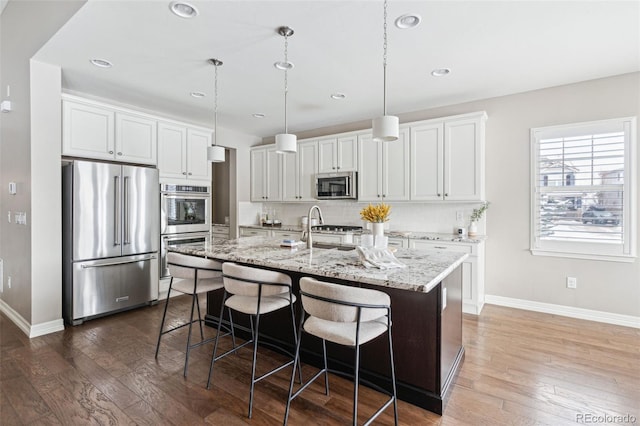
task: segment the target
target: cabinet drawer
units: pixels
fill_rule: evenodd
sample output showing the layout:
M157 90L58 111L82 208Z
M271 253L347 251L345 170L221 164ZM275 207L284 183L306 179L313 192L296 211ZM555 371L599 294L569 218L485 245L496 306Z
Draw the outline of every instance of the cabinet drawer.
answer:
M213 225L212 228L212 232L216 234L229 234L229 227L225 226Z
M261 229L249 228L242 228L241 226L240 231L240 235L241 237L254 236L269 236L271 235L270 230Z
M275 230L271 232L273 232L273 236L278 238L287 239L299 240L301 236L301 232L291 231L283 231Z
M411 239L410 242L410 248L420 248L436 250L446 250L463 252L472 255L476 255L476 244L455 244L443 242L439 242L420 240L415 240Z

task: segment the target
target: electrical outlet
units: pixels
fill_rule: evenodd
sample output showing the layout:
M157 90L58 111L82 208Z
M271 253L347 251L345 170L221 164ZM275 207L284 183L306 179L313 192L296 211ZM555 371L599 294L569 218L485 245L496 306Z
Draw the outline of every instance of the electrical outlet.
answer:
M462 222L464 220L463 215L463 211L456 211L456 221L458 222Z
M13 277L9 276L7 282L8 288L11 289L12 283L12 278Z
M7 217L8 221L8 223L10 223L13 221L11 220L12 216L11 211L8 211Z
M578 288L577 287L577 278L573 277L567 277L566 280L566 284L567 288L574 289Z

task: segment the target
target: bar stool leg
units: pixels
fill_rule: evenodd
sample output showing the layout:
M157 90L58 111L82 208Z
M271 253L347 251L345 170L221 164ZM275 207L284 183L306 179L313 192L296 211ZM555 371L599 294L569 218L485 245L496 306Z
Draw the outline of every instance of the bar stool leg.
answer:
M294 370L296 365L300 363L300 349L303 332L302 329L304 321L304 311L301 315L298 331L299 338L297 339L296 346L294 361ZM287 403L286 405L284 421L283 425L286 426L288 421L288 417L290 410L290 405L293 398L293 389L295 378L295 370L291 376L290 384ZM325 353L325 361L326 359L326 351Z
M353 414L353 426L357 426L358 397L359 379L359 371L360 351L360 347L356 342L355 353L355 363L354 386L354 391Z
M188 334L186 350L185 364L183 374L186 379L187 373L189 357L190 353L192 328L193 322L193 316L196 302L197 294L193 294L191 309L190 320Z
M195 300L196 298L196 303L198 316L198 320L200 329L201 339L204 340L204 338L203 327L201 318L202 318L200 310L199 302L199 298L197 294L194 294Z
M392 384L392 389L394 401L394 421L395 426L399 425L398 424L398 415L397 400L396 385L395 374L394 359L392 342L391 325L390 323L388 326L388 335L389 347L390 361Z
M227 292L225 288L223 295L220 312L219 318L218 329L216 336L213 353L211 358L210 367L207 384L207 389L210 389L211 381L212 374L218 346L220 334L221 334L222 322L221 318L222 318L224 312L225 302L227 298ZM233 325L231 320L232 334L233 332ZM234 339L234 348L235 346L235 337Z
M171 277L168 291L166 300L162 319L159 333L158 338L155 354L155 355L156 360L158 356L160 343L163 332L169 301L170 297L171 289L172 289L173 277Z
M329 387L328 366L327 359L326 340L322 338L323 350L323 355L325 379L325 393L328 397L329 393Z
M252 370L250 392L249 410L248 415L249 419L252 417L252 406L254 394L254 387L256 382L255 378L256 364L258 345L259 327L260 314L258 313L255 317L255 329L253 326L251 331L255 330L253 334L253 347Z

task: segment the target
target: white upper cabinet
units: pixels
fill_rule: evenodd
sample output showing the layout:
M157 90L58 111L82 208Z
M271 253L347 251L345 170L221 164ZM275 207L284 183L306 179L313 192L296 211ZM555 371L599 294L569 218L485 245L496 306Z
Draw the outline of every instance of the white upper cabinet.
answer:
M102 159L113 159L115 152L115 136L114 127L115 113L111 110L99 107L65 100L63 104L63 141L62 154L66 155Z
M151 118L125 112L99 104L95 104L67 99L63 99L63 137L62 154L68 156L119 161L124 162L155 165L157 161L156 148L156 121Z
M359 162L358 169L358 200L363 201L402 201L409 200L410 193L409 174L409 128L402 128L398 140L389 142L381 142L373 141L371 134L360 135L358 155Z
M322 139L318 141L318 173L344 172L349 171L357 171L358 165L358 139L356 134Z
M446 200L451 201L480 201L484 199L484 125L487 113L482 112L419 123L411 125L411 151L410 160L411 200L420 201Z
M207 131L194 129L174 123L160 122L158 126L158 165L160 178L164 180L171 180L182 179L211 182L211 166L207 160L207 148L211 142L211 135Z
M251 201L256 201L260 202L269 201L282 201L282 168L281 163L283 155L292 155L290 154L278 154L275 149L275 145L270 145L266 147L252 148L250 156L251 165L250 168L250 195Z
M318 144L316 140L300 142L299 141L296 154L282 154L282 201L315 201L315 176L318 166Z
M139 116L116 112L116 134L115 138L116 144L116 160L128 162L147 164L157 164L157 121L152 119Z

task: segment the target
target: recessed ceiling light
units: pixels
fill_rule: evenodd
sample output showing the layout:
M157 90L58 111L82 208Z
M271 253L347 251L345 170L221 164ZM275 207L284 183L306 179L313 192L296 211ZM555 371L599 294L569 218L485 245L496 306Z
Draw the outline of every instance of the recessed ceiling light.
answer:
M111 62L107 60L101 59L91 59L90 62L94 65L98 67L105 68L110 68L113 66Z
M202 98L206 96L206 94L201 92L191 92L190 95L195 98Z
M331 98L337 100L342 100L346 98L346 95L343 93L335 93L331 95Z
M198 15L198 10L193 6L187 3L179 1L174 1L170 3L170 10L176 15L183 18L192 18Z
M451 70L448 68L440 68L438 69L434 69L431 73L432 76L437 77L441 77L450 74Z
M264 118L265 116L265 114L263 113L255 113L251 115L255 118Z
M274 67L280 70L289 70L293 69L295 65L292 62L288 61L279 61L274 63Z
M395 26L401 29L405 29L412 28L418 26L421 21L420 15L416 14L406 14L399 17L395 20Z

